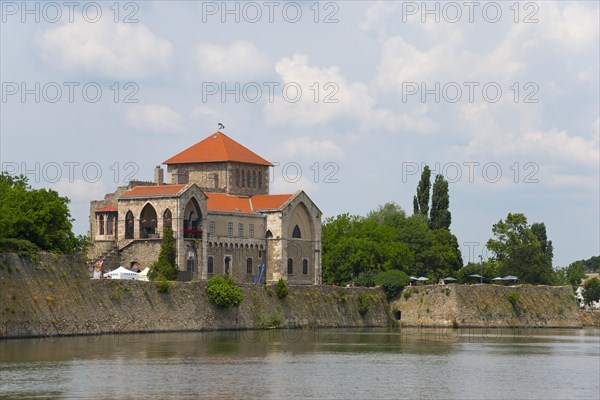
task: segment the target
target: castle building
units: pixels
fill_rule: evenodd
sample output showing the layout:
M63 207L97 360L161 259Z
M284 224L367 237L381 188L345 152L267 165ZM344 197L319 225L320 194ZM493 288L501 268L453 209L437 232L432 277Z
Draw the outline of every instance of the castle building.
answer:
M139 262L142 268L149 267L158 259L164 228L171 228L174 234L180 280L207 279L220 274L230 275L240 282L253 282L259 279L271 285L281 278L292 284L319 284L321 279L321 211L302 190L292 194L269 194L269 169L272 164L221 132L217 132L165 161L169 184L164 183L164 170L159 165L155 169L153 182L134 181L99 200L90 203L90 234L91 244L88 256L93 261L104 258L107 267L123 266L129 268Z

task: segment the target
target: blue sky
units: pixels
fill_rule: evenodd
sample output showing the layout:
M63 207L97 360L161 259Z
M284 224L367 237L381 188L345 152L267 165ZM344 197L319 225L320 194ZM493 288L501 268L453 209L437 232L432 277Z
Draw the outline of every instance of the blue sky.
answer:
M470 2L373 2L118 2L42 3L2 2L0 66L2 84L0 156L3 170L27 174L35 187L51 187L72 199L71 207L77 233L87 233L89 203L129 178L149 180L156 165L214 132L220 120L226 127L224 132L274 163L272 193L290 192L302 187L329 217L344 212L362 215L388 201L395 201L409 212L422 165L427 164L450 181L452 228L462 245L464 261L476 261L491 233L491 226L510 212L523 212L530 222L544 222L555 249L555 266L599 254L599 129L599 10L597 2Z

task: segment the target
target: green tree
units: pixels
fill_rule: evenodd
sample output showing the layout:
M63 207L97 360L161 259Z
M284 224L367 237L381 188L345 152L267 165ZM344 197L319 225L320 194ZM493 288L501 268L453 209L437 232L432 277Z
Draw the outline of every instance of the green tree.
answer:
M449 198L448 183L441 174L437 174L433 185L429 225L430 229L444 229L449 230L451 222L451 214L449 210Z
M177 280L178 270L176 262L176 252L175 241L173 235L173 230L170 228L164 228L162 242L158 260L152 265L148 275L149 279L154 280L166 279L167 280Z
M470 262L459 270L454 277L457 278L460 283L474 282L472 278L469 278L469 275L475 275L473 274L483 275L487 279L492 279L500 275L498 265L496 262L490 260L482 262L482 264ZM478 280L475 282L479 282Z
M283 278L280 278L277 283L276 286L276 293L279 299L283 299L287 297L289 293L289 290L287 285Z
M60 253L71 253L84 250L86 243L86 238L81 236L76 237L72 231L72 220L68 205L70 201L67 197L62 197L55 190L39 189L34 189L29 185L26 177L22 176L15 177L3 172L0 176L0 251L11 251L18 247L37 248L41 250ZM31 247L31 243L36 247Z
M526 215L518 213L514 214L509 213L505 221L501 220L491 228L496 239L489 239L486 247L494 253L493 261L498 262L500 275L517 275L521 281L534 284L554 284L554 272L552 268L552 258L547 245L545 253L537 235L527 223Z
M400 294L400 293L409 282L409 276L405 273L401 271L397 270L391 270L382 272L375 277L375 283L383 289L389 299L393 298Z
M357 216L352 216L344 214L333 218L328 218L322 226L323 270L323 281L328 284L346 284L352 282L362 273L371 271L375 274L390 269L407 269L412 257L407 245L397 240L397 231L391 227L379 224L373 219L367 219Z
M587 267L583 261L577 261L570 264L567 267L558 269L556 271L556 279L558 284L565 285L570 285L575 289L579 284L586 276Z
M583 296L585 303L590 304L595 301L600 301L600 279L596 278L588 279L584 285Z
M424 217L428 217L429 211L429 204L430 190L431 186L430 179L431 172L429 167L425 166L421 175L421 178L418 185L416 194L413 199L413 213L423 215Z

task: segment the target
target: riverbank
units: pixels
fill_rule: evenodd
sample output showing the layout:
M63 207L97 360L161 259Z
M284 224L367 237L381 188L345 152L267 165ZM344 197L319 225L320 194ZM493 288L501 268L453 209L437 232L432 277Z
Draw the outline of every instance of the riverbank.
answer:
M242 285L244 299L238 308L222 309L208 301L205 290L206 282L170 282L167 293L162 293L154 282L110 280L90 280L84 260L76 256L39 255L33 258L21 258L12 254L1 254L0 259L0 338L117 333L268 329L273 328L349 328L399 326L534 328L578 328L584 326L600 327L600 313L578 311L571 287L475 285L432 285L406 288L399 299L389 304L380 289L321 286L290 286L288 298L278 299L274 287Z
M464 285L458 284L421 286L405 289L399 300L392 302L391 306L403 324L408 325L460 327L500 327L510 328L514 327L531 328L578 328L582 327L582 315L576 304L572 289L567 286L542 286L524 285L506 286L486 284Z
M0 258L0 337L24 337L114 333L256 329L279 328L313 328L380 327L389 325L388 304L381 289L357 288L342 288L326 286L290 286L288 296L284 299L278 298L273 287L242 285L244 299L237 309L221 309L207 300L205 290L206 282L170 282L168 292L162 294L154 282L111 280L90 280L84 261L77 257L42 254L32 259L3 254ZM362 298L366 299L368 311L359 312Z

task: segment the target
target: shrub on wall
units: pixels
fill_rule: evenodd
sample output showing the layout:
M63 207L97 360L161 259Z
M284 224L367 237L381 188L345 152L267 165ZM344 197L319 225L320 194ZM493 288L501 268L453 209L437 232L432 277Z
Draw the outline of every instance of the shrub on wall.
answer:
M279 299L283 299L287 297L289 293L289 290L286 283L283 279L284 278L280 278L277 283L276 286L276 293Z
M163 235L159 257L157 262L152 265L148 275L149 279L154 280L160 280L164 279L173 281L177 279L178 271L176 264L176 252L175 241L173 236L173 232L171 228L164 228Z
M359 293L358 296L358 301L359 303L358 310L361 315L365 315L368 312L370 308L369 295L368 295L364 293Z
M216 305L225 308L236 307L240 305L243 299L241 288L237 286L232 278L228 276L215 276L208 281L207 288L207 293L208 299Z

